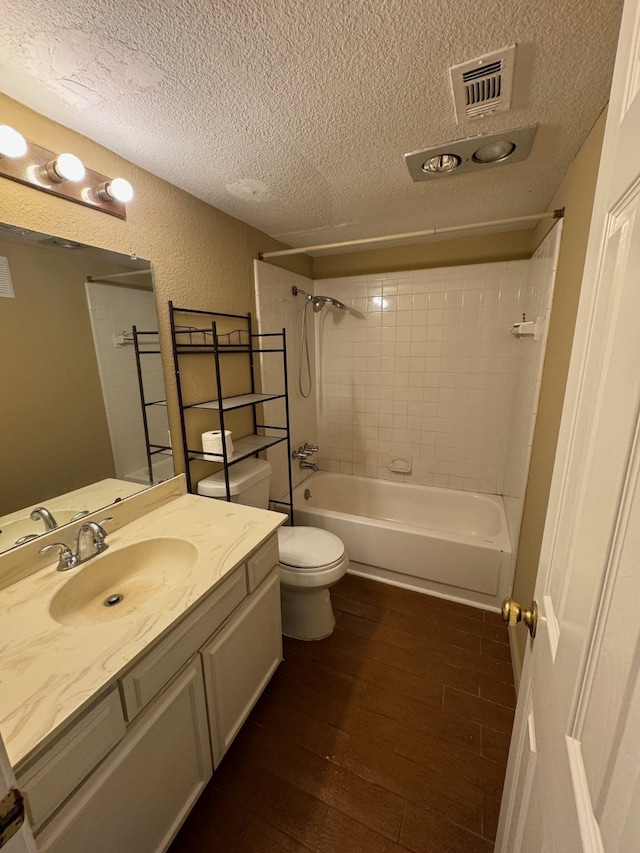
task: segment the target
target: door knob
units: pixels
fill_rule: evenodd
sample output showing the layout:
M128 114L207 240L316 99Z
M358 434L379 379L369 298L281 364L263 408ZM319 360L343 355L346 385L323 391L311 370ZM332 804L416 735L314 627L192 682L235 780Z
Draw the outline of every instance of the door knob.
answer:
M501 611L503 621L511 628L521 621L528 627L531 637L535 638L538 618L538 606L536 601L533 601L529 609L523 609L513 598L506 598L503 602Z

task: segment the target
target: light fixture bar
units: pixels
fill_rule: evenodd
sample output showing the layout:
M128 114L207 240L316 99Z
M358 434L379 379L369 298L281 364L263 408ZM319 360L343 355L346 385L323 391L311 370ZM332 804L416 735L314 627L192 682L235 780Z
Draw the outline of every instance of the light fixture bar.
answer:
M106 200L98 194L97 188L106 183L110 183L112 179L85 167L84 177L78 182L69 179L53 180L47 169L47 165L55 162L60 155L28 140L25 154L18 157L0 157L0 176L85 206L104 212L122 219L126 219L126 205L116 199Z

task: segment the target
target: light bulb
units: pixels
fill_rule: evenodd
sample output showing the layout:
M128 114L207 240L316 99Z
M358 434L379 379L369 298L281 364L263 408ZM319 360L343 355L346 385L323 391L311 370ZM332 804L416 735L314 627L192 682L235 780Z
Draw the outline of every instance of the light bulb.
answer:
M70 153L62 153L53 163L53 170L58 177L58 180L68 180L73 182L77 182L83 179L85 174L85 168L81 160L76 156Z
M27 144L25 138L17 131L13 128L7 125L0 125L0 156L6 156L12 158L23 156L27 150Z
M107 183L106 190L109 196L123 203L131 201L134 194L133 186L125 179L121 178L116 178Z
M500 140L488 143L476 150L472 157L473 161L481 163L497 163L502 161L509 157L516 149L515 143L507 140Z
M443 153L430 158L422 164L422 170L429 173L443 173L450 172L457 168L461 163L461 159L458 155L447 153Z

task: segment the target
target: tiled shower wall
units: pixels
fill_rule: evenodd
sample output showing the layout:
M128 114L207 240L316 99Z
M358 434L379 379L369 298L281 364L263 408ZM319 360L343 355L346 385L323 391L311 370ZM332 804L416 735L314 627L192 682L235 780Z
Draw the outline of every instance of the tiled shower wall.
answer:
M543 367L562 229L561 220L545 238L529 262L529 276L523 304L527 319L538 321L538 332L536 336L517 339L517 370L507 447L505 477L502 491L514 555L517 549L535 426Z
M312 309L307 310L307 323L311 367L312 389L309 398L303 398L298 386L299 367L301 358L300 343L301 318L304 305L303 296L293 296L292 287L297 286L312 294L314 284L313 280L266 263L255 260L254 265L257 309L259 332L279 332L285 327L288 353L289 387L289 398L292 450L307 442L317 443L316 408L315 349L315 327ZM285 497L289 491L288 484L286 442L267 450L267 458L273 468L271 488L271 497L278 499ZM261 359L261 376L263 391L279 393L284 390L282 366L282 357L278 354L262 354ZM284 423L284 406L282 401L274 401L264 405L265 423L278 424ZM310 475L310 471L300 469L297 462L292 463L292 477L294 487ZM308 390L305 374L304 392Z
M406 482L503 494L514 550L517 542L529 466L562 224L553 229L530 260L314 281L256 261L256 295L263 330L287 328L290 351L290 382L293 446L318 439L320 469ZM316 390L308 401L298 391L299 339L303 299L290 294L293 284L315 293L335 296L350 307L347 312L327 307L317 316L308 311L312 347L315 323ZM524 317L529 320L540 318L537 338L509 336L509 328ZM389 463L400 456L411 459L412 471L405 475L390 472ZM271 388L278 380L278 368L263 378ZM294 485L307 476L294 465ZM286 480L280 476L278 495L286 494ZM279 448L281 469L287 461Z
M155 299L152 291L120 285L93 282L85 284L100 376L117 478L124 478L141 471L143 475L147 462L141 411L141 404L133 343L116 346L115 339L135 324L141 330L157 330ZM160 355L150 355L142 360L147 400L162 400L165 395ZM165 408L151 407L147 409L151 442L166 445L168 438L168 422ZM144 344L142 348L158 349L157 339L151 337L153 344Z
M322 280L315 281L315 292L334 296L350 306L348 313L327 307L319 316L317 332L319 464L322 469L376 478L499 494L503 487L520 341L509 335L510 326L521 319L527 299L528 260ZM395 474L389 469L392 459L409 457L412 467L410 474Z

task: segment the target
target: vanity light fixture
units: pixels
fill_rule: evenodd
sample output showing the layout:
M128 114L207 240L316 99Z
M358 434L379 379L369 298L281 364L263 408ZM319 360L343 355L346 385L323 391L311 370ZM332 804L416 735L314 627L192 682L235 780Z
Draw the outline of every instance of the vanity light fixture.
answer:
M27 144L25 139L20 133L10 126L2 124L0 127L0 157L5 157L14 158L21 157L27 152Z
M133 198L133 188L125 178L110 178L87 168L77 156L68 152L57 154L27 140L15 129L7 125L0 125L0 177L4 177L57 196L126 220L125 204Z
M82 161L76 156L70 153L63 153L53 160L46 164L45 169L50 179L56 183L60 183L66 180L78 182L84 178L86 171Z
M96 191L102 200L109 201L116 200L125 203L132 200L134 193L132 185L125 178L116 178L97 186Z

